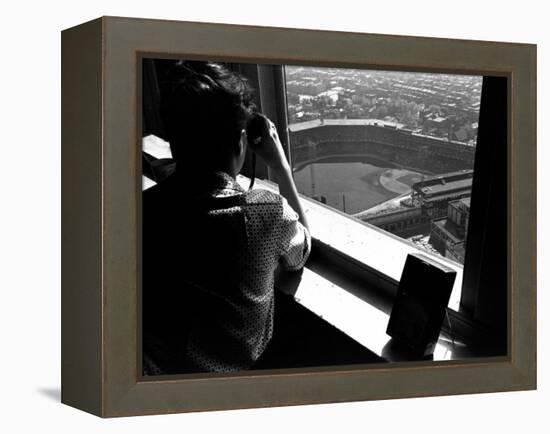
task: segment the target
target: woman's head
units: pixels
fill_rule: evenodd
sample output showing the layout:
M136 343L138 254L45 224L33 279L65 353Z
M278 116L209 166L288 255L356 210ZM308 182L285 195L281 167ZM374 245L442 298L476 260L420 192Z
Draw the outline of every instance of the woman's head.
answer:
M179 61L170 73L170 84L161 98L161 112L173 155L179 166L184 165L187 169L194 168L209 171L225 169L242 149L243 145L244 130L247 122L254 109L252 101L253 91L244 77L230 71L222 65L210 62L190 61Z

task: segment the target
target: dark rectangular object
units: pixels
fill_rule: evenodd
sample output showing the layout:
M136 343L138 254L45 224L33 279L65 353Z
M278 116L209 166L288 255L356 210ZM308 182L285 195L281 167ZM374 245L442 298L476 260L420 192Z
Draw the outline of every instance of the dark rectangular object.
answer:
M436 345L456 276L456 271L422 254L408 254L396 295L386 333L409 348L416 354L424 356L432 354Z

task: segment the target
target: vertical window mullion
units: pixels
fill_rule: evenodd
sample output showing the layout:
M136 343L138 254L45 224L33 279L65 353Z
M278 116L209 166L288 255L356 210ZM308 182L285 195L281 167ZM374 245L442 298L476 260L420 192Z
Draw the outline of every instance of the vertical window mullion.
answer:
M281 65L258 65L258 90L262 112L275 123L279 137L282 143L285 154L290 165L291 159L288 129L284 67Z

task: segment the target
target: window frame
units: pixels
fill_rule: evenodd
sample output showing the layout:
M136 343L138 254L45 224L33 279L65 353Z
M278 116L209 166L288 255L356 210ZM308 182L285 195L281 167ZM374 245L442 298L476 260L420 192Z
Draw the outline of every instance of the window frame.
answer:
M472 277L472 273L483 274L482 270L474 270L472 264L478 263L483 255L482 251L469 249L468 268L447 259L432 254L415 246L418 251L428 255L436 261L462 269L461 284L461 298L458 310L448 307L447 311L450 321L450 327L463 336L467 337L471 340L489 340L492 332L486 323L492 318L485 318L479 308L479 294L484 290L480 286L480 280ZM277 125L279 136L290 164L292 164L292 155L290 149L290 140L288 132L288 121L286 101L286 90L285 65L259 65L258 72L258 89L262 103L262 108L267 116L272 116ZM361 263L353 258L344 251L339 251L326 244L315 234L311 234L315 248L323 258L329 258L336 263L338 267L351 273L363 281L372 283L384 297L393 297L397 290L398 281L390 277L385 269L375 269L367 263ZM409 242L378 227L362 222L367 230L374 230L408 245ZM471 228L486 228L488 222L478 217L469 219L468 233L472 233ZM324 204L318 203L328 209L354 221L361 221ZM508 101L506 112L510 111L509 97L510 93L510 77L505 75L507 82L507 95ZM510 141L509 126L507 121L506 142ZM480 166L478 154L476 147L475 160L475 165ZM466 246L472 242L469 237L465 240ZM300 194L302 201L311 199ZM279 105L285 101L284 109ZM272 98L263 99L270 94ZM485 75L482 76L485 84ZM479 246L483 251L483 245Z
M391 233L355 218L336 209L315 201L315 205L319 205L347 219L362 223L365 229L377 232L388 239L396 240L406 246L431 257L435 260L458 270L458 281L461 286L461 299L458 309L447 307L450 323L442 325L445 332L452 329L455 335L464 337L469 341L486 340L490 339L491 331L484 323L483 315L477 305L480 291L479 280L466 277L467 269L454 261L434 255ZM256 90L256 102L258 109L275 122L287 159L292 164L287 114L285 64L229 63L230 68L244 74ZM378 293L388 300L393 300L397 290L399 276L392 276L385 265L374 267L370 262L356 259L345 249L340 250L325 242L322 237L312 234L315 250L321 258L330 260L340 269L354 276L360 281L366 283L365 287ZM256 175L271 181L272 177L268 168L263 162L257 161ZM482 252L474 252L470 256L470 262L475 263L482 256ZM470 218L470 225L482 226L487 223ZM250 170L251 154L248 150L247 160ZM314 201L306 196L300 194L301 200ZM510 77L505 75L510 85ZM465 280L472 283L464 285ZM506 138L509 140L509 131ZM478 274L484 272L477 270ZM405 257L402 258L404 264Z

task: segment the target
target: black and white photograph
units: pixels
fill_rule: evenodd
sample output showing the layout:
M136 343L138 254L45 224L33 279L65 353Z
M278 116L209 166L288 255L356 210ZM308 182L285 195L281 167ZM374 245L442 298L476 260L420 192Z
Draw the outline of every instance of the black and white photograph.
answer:
M550 378L542 369L548 365L550 223L550 121L550 28L544 2L397 0L391 2L282 0L270 3L245 0L196 2L108 0L54 3L26 0L3 6L1 87L2 117L1 307L3 399L0 433L157 434L345 434L376 432L438 434L548 434Z
M301 65L281 65L143 56L140 60L139 127L142 134L141 173L141 324L142 376L228 374L235 372L328 367L378 366L395 362L444 361L505 356L508 352L506 159L508 95L507 77L444 71L412 71Z
M62 403L105 417L302 405L525 390L536 388L536 76L536 44L245 25L104 16L62 31L62 229Z

